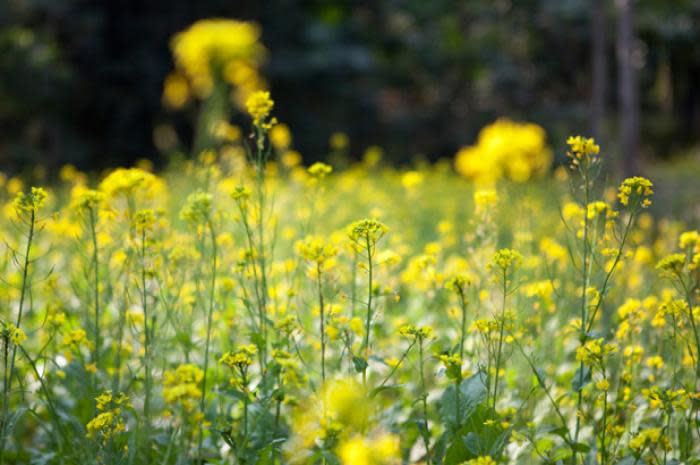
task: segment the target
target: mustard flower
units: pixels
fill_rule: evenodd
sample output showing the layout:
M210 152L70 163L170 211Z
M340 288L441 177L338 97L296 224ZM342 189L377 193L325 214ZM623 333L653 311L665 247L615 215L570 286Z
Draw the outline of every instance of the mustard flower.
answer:
M14 206L18 212L23 212L35 214L44 206L47 196L46 191L40 187L32 187L29 193L18 192L14 200Z
M321 162L317 162L308 167L307 171L313 178L319 180L324 178L330 174L333 170L332 166L326 164Z
M268 91L256 91L250 95L246 101L246 110L253 119L253 124L257 127L265 131L266 131L272 128L276 122L274 119L269 119L270 114L274 106L274 101L272 100Z
M209 221L213 208L212 203L214 197L210 194L202 191L198 191L189 195L183 208L180 213L180 218L188 222L199 224Z
M674 253L663 258L657 263L656 267L662 274L674 277L678 276L683 270L685 264L686 258L685 254L679 253Z
M364 219L352 223L348 228L348 236L352 241L364 246L366 241L372 246L387 233L388 229L384 224L375 219Z
M13 344L17 346L21 345L27 338L27 337L23 330L11 323L3 323L2 333L3 337L9 340Z
M480 456L478 457L470 460L465 463L468 465L496 465L496 462L489 456Z
M618 196L621 204L625 206L629 205L631 200L633 206L639 205L643 208L646 208L651 205L650 197L654 194L652 181L642 177L633 177L625 179L619 187Z
M576 136L570 136L566 142L569 147L568 156L576 160L581 160L593 156L598 155L600 151L600 147L595 142L594 138L588 138L578 135Z

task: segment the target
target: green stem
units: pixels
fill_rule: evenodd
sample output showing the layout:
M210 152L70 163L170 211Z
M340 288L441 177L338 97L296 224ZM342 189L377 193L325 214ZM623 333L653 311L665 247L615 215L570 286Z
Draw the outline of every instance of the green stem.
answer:
M370 333L371 327L372 310L373 288L373 267L371 241L369 235L365 236L368 261L368 295L365 330L365 336L363 346L365 359L365 363L362 374L363 385L366 387L367 379L367 371L369 356Z
M317 289L319 302L320 320L320 325L321 357L321 366L322 386L325 386L326 375L325 368L325 351L326 347L325 334L325 317L324 300L322 288L321 266L317 262ZM325 404L324 406L324 412L325 410Z
M507 299L507 269L503 269L503 285L502 292L503 292L501 313L500 324L499 337L496 358L494 386L493 401L493 408L495 412L496 407L499 383L503 344L505 325L505 315Z
M93 255L94 303L94 331L95 343L93 355L93 362L94 362L98 373L99 371L99 362L101 342L100 339L100 317L99 272L99 268L98 245L96 231L96 220L94 211L91 207L89 210L90 216L90 228L93 247ZM95 379L95 386L97 389L97 373Z
M204 361L204 365L202 385L202 392L200 400L200 411L205 414L205 404L207 388L207 376L209 361L209 356L213 315L215 299L215 294L217 274L218 249L216 241L216 236L212 222L208 218L207 223L210 235L210 239L212 244L213 264L210 286L209 302L208 306L206 335ZM201 458L203 439L203 427L200 427L198 438L198 452L197 456Z
M427 398L427 391L424 373L424 363L423 338L419 336L419 356L420 376L422 393L421 398L422 398L423 420L423 438L426 451L426 461L427 465L431 465L430 441L430 437L428 423Z
M464 290L460 288L459 291L460 300L461 308L461 325L460 342L459 349L460 359L463 359L464 353L464 347L466 335L466 329L467 307L466 300L464 294Z
M579 341L581 345L585 344L586 339L587 305L588 271L589 252L588 247L589 222L588 215L588 205L590 201L590 183L585 171L583 172L584 188L584 204L583 209L584 221L583 244L582 267L582 285L580 315L580 332ZM584 364L580 361L579 368L579 386L576 411L576 421L574 437L574 442L578 442L580 430L580 412L583 400L583 390L582 390L584 371ZM572 464L576 465L578 459L578 455L575 451L572 456Z
M147 444L150 442L148 438L150 431L150 413L151 391L150 354L150 350L151 336L149 328L149 318L147 302L147 297L146 280L147 276L146 269L146 233L145 228L141 232L141 284L141 301L144 318L144 373L145 387L143 411L143 417L145 432L143 439Z

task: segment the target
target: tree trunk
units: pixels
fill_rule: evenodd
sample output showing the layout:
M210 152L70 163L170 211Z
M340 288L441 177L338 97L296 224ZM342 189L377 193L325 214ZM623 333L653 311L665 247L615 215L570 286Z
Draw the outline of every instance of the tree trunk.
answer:
M638 135L639 113L637 79L633 55L634 51L633 16L633 0L615 0L618 15L617 32L618 89L618 103L620 134L619 146L621 151L623 172L627 176L636 174L638 167Z
M606 28L607 22L605 0L593 0L592 4L590 25L591 27L591 100L590 117L591 133L594 138L600 142L603 142L603 128L605 117L606 87L607 73L606 50Z

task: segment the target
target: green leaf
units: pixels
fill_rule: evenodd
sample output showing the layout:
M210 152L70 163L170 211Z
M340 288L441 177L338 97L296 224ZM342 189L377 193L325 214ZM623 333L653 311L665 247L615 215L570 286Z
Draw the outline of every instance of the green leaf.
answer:
M574 451L582 453L586 453L590 451L590 446L584 443L579 442L571 445L571 447Z
M572 380L572 390L577 393L591 381L591 369L584 365L582 373L580 367L576 371Z
M385 391L392 390L398 390L404 385L383 385L385 386L380 386L371 390L370 393L370 397L374 397L379 394Z
M564 439L567 439L569 433L568 428L564 426L550 425L543 425L537 428L538 434L552 434L560 437Z
M361 373L367 368L368 364L366 359L362 357L357 356L353 356L352 361L356 372Z
M572 453L571 449L567 446L556 450L552 455L552 459L554 462L565 461L571 457Z
M496 417L495 413L492 408L481 402L471 413L459 429L448 436L444 462L444 465L456 465L483 455L488 455L498 460L507 444L511 433L510 429L503 429L498 421L486 425L487 421Z
M459 396L456 395L456 390L454 385L448 386L443 393L439 406L439 410L442 420L449 428L453 430L457 428L465 422L486 397L486 388L479 373L478 373L460 382ZM456 418L459 412L460 418Z

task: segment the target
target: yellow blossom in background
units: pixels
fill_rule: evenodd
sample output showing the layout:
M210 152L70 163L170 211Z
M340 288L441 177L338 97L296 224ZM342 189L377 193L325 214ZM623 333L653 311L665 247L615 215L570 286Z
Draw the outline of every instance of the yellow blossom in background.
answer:
M250 95L246 101L246 109L248 113L253 119L253 125L270 130L271 126L267 121L274 106L274 102L271 98L269 92L265 91L256 91Z
M397 464L400 462L399 451L399 441L398 437L387 433L379 433L381 434L367 438L360 436L354 436L342 442L338 448L338 454L342 465L384 465Z
M165 105L171 108L176 109L182 108L188 101L190 97L190 88L187 78L181 73L174 72L167 75L164 82L162 100Z
M331 166L321 162L316 162L310 166L307 171L312 178L318 180L322 179L331 174L333 170Z
M241 87L247 93L262 86L261 79L257 73L257 69L265 53L263 46L259 43L260 30L258 26L252 23L226 19L203 19L173 37L171 47L176 65L187 77L196 96L200 98L208 97L213 88L217 70L222 73L222 77L231 84ZM173 103L181 103L183 96L177 95ZM170 90L170 94L183 93L183 90Z
M345 133L341 132L335 132L330 136L329 140L329 144L332 150L337 151L341 151L347 148L349 142L349 138Z
M276 124L271 130L269 135L271 143L276 149L281 150L285 150L291 145L292 141L292 135L290 130L288 126L284 124Z
M497 463L489 456L481 456L474 459L472 459L466 462L467 465L497 465Z
M200 398L202 394L200 387L205 373L198 367L192 364L184 364L179 366L174 370L165 370L163 377L163 399L168 404L173 404L178 403L187 411L192 410L196 403Z
M20 345L28 338L22 329L17 327L11 323L5 323L2 330L3 336L7 337L12 344L16 345Z
M489 212L497 203L499 198L496 190L492 189L482 189L474 192L473 197L476 212L479 214L484 214Z
M507 178L515 182L523 182L544 176L550 168L553 156L546 144L546 135L544 129L533 123L519 123L503 118L481 129L476 145L461 148L455 158L455 169L459 174L480 184L491 184L503 177Z

